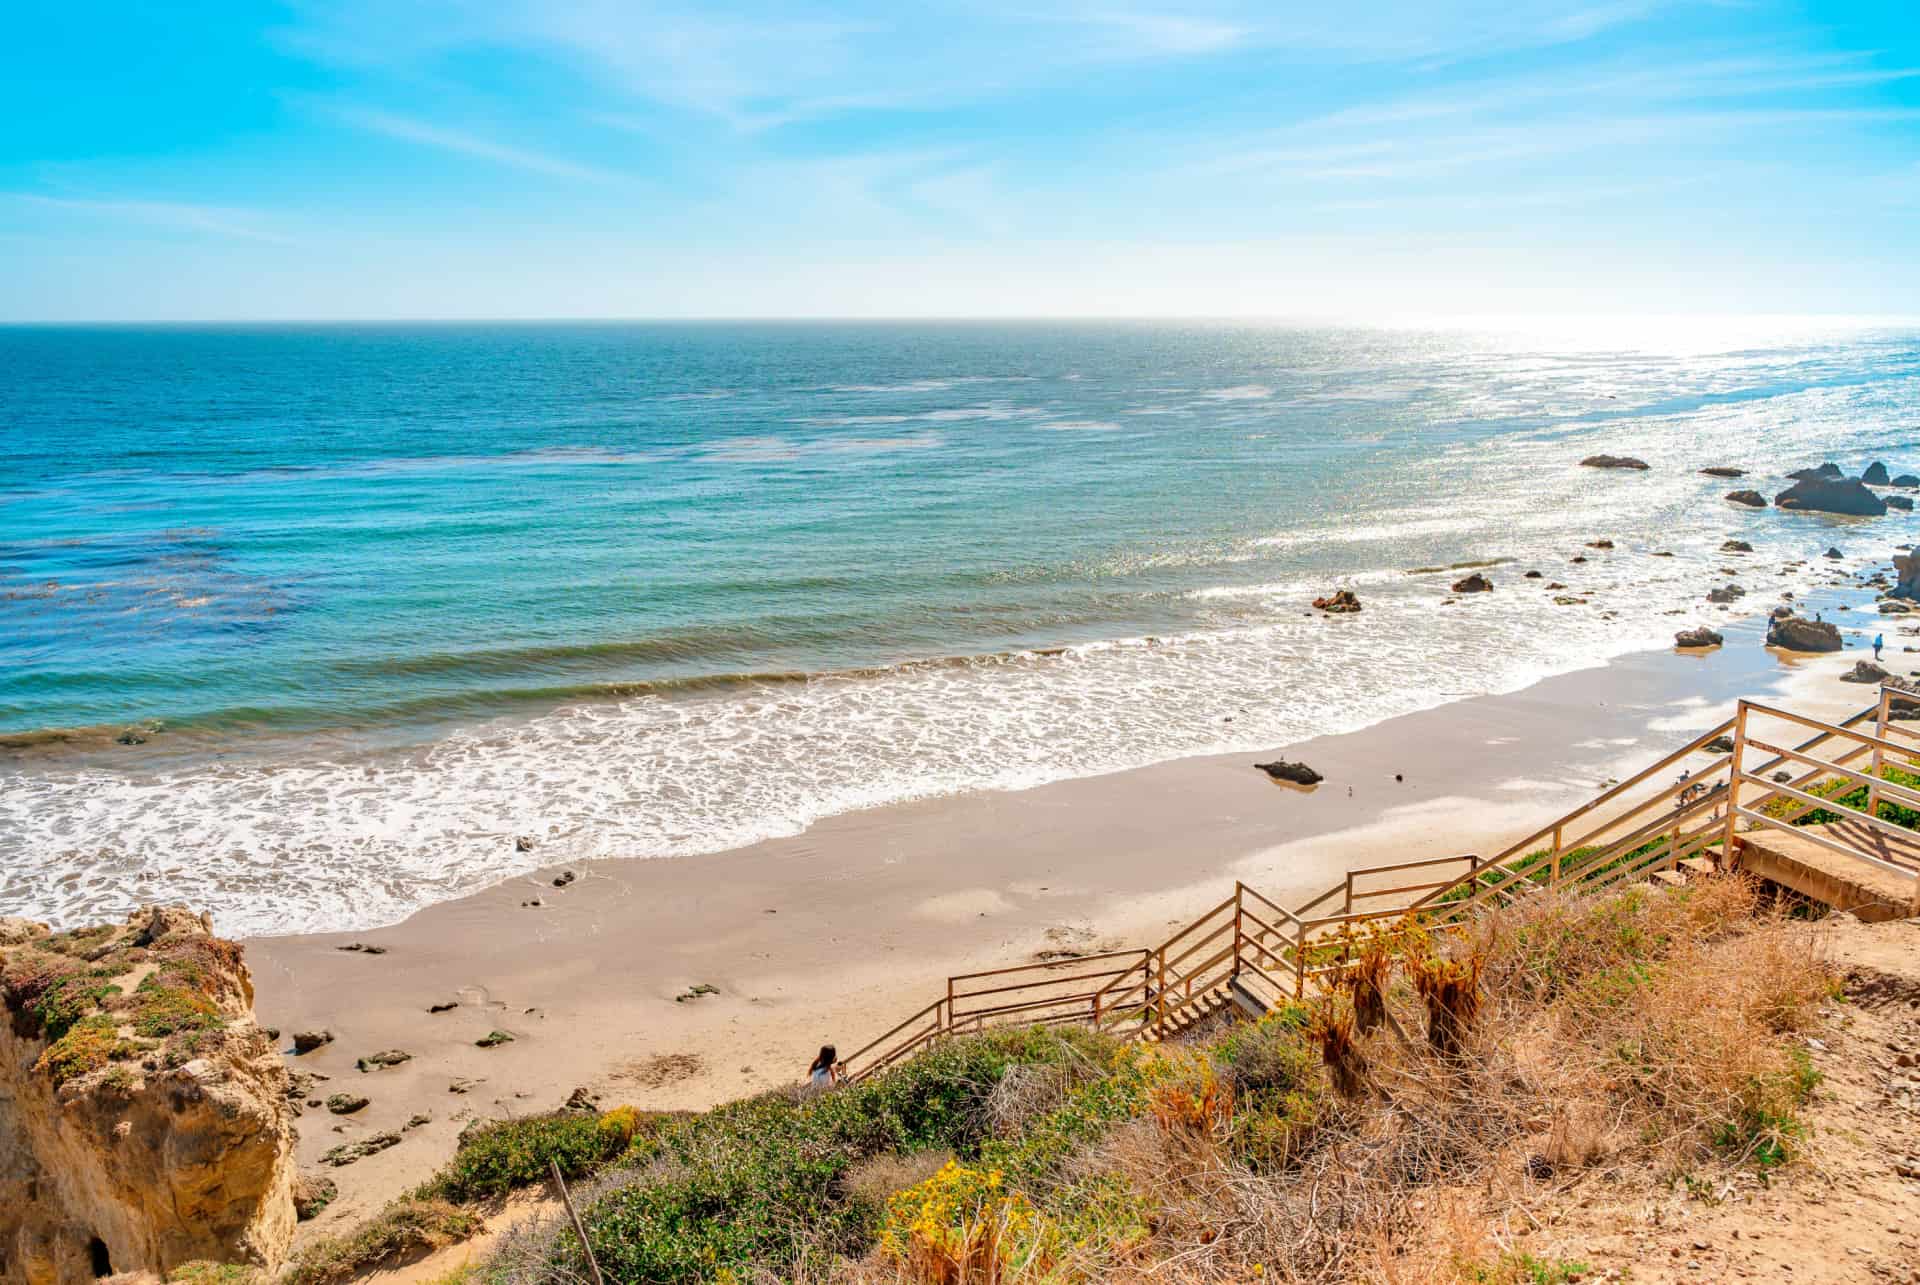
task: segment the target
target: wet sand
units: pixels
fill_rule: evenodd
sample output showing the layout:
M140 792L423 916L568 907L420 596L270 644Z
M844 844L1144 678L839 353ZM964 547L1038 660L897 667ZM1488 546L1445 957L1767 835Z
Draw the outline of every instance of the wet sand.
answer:
M1311 792L1278 785L1250 766L1259 755L1196 758L1021 791L940 798L835 817L798 836L699 858L581 863L568 887L552 887L553 869L425 910L395 927L355 933L258 938L247 943L261 1021L285 1033L325 1026L337 1039L289 1065L329 1077L315 1095L351 1087L373 1103L346 1120L310 1107L300 1123L303 1168L332 1146L430 1114L399 1146L335 1171L342 1196L308 1231L344 1227L441 1164L466 1120L553 1110L577 1087L645 1108L696 1108L798 1080L820 1043L851 1051L942 993L948 973L1030 962L1039 950L1147 945L1227 893L1239 877L1286 905L1320 892L1355 866L1473 852L1490 854L1724 718L1738 695L1765 695L1829 716L1866 706L1873 689L1836 681L1862 654L1857 636L1841 654L1790 659L1764 649L1759 619L1726 626L1727 647L1704 653L1644 652L1508 694L1467 699L1356 731L1274 749L1314 765L1327 779ZM392 1047L414 1055L403 1066L360 1074L353 1060ZM1909 641L1870 609L1835 618ZM474 1042L497 1028L514 1040L486 1050ZM337 949L354 941L385 949L381 954Z

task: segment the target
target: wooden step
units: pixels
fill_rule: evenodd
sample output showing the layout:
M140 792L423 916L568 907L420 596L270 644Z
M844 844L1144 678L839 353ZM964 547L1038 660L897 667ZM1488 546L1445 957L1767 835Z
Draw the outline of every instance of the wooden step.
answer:
M1704 876L1716 873L1718 869L1717 864L1710 858L1698 857L1682 858L1677 865L1691 874Z
M1687 876L1675 870L1660 870L1652 873L1651 880L1669 887L1684 887L1687 883Z

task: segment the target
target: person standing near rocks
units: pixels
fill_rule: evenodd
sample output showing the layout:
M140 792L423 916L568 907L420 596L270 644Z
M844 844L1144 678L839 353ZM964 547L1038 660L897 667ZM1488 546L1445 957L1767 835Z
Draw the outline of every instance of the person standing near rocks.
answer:
M1884 645L1884 636L1880 634L1876 634L1872 644L1872 648L1875 661L1879 660L1881 656L1881 652Z

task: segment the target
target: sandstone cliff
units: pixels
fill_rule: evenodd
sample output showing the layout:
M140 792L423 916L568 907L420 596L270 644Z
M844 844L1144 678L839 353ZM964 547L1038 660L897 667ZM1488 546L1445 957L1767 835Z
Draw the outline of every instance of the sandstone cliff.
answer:
M133 1270L162 1274L193 1260L247 1262L272 1269L284 1254L294 1230L292 1128L285 1067L251 1012L252 986L237 945L212 936L208 919L175 907L138 910L126 923L50 934L43 926L0 919L0 1146L0 1281L60 1285Z

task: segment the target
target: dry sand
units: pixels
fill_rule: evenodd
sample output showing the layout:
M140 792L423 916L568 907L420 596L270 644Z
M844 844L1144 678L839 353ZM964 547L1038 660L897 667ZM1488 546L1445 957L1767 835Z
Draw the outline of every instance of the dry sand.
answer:
M799 1080L820 1043L851 1051L941 993L948 973L1027 962L1045 948L1147 945L1245 880L1285 905L1319 892L1355 866L1469 852L1492 853L1727 716L1734 697L1767 694L1813 713L1849 712L1870 703L1873 689L1836 681L1862 651L1794 661L1761 648L1757 620L1729 627L1727 647L1706 654L1642 653L1503 695L1463 700L1362 730L1283 747L1327 776L1312 793L1276 785L1250 766L1255 756L1198 758L1012 793L977 793L833 817L799 836L687 860L610 860L572 867L578 879L557 890L551 870L423 911L391 929L249 941L260 1021L286 1032L328 1027L336 1040L289 1065L329 1077L315 1095L351 1088L373 1103L348 1119L310 1108L301 1122L300 1164L312 1168L326 1148L430 1114L399 1146L331 1173L342 1195L311 1229L345 1227L444 1162L465 1120L553 1110L578 1086L648 1109L696 1108ZM355 1058L395 1047L413 1054L402 1066L359 1074ZM474 1042L497 1028L514 1041L486 1050ZM338 950L352 941L386 949L382 954ZM698 984L717 992L679 999Z

